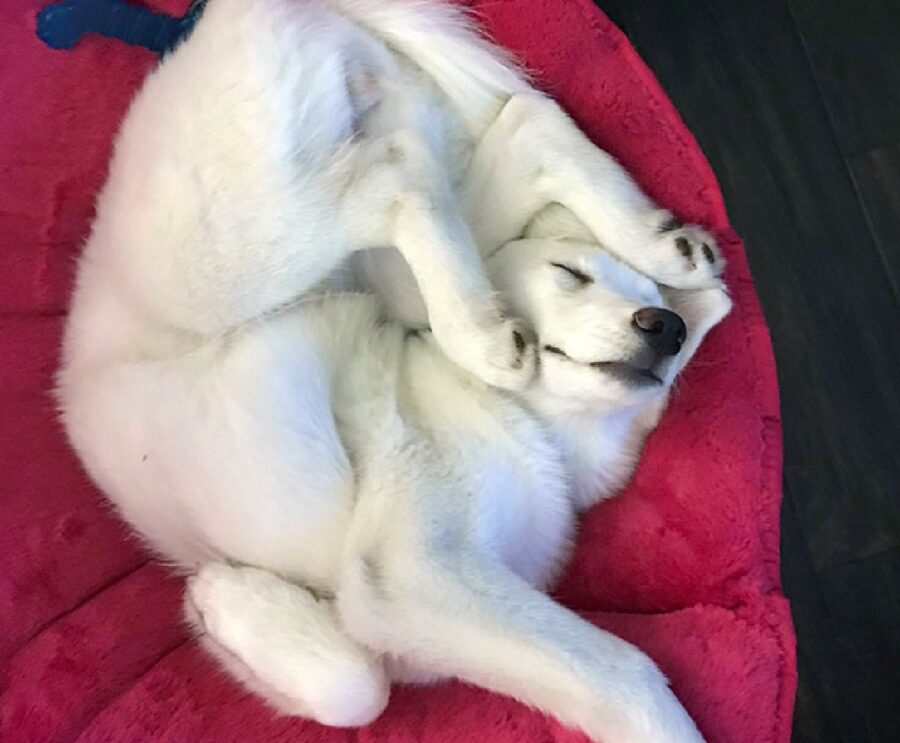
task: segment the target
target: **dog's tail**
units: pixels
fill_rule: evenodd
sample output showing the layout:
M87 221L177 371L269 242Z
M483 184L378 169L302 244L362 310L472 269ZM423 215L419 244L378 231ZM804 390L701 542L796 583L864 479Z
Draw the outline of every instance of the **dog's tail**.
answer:
M505 101L512 95L529 89L526 77L512 58L479 34L469 13L458 5L440 0L327 0L334 8L384 41L387 45L408 58L430 76L454 105L472 133L478 137L494 118Z

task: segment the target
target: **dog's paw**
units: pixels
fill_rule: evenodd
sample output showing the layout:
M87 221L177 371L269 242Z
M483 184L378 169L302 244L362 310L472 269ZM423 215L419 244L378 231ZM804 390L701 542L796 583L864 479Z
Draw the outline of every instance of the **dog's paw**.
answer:
M509 391L516 392L524 390L532 381L536 373L537 363L536 338L532 330L521 320L507 318L484 330L484 349L481 354L481 359L474 372L486 384Z
M705 739L681 704L663 681L656 690L637 688L635 697L612 713L607 705L600 706L582 727L592 740L605 743L705 743Z
M202 641L238 679L282 713L312 718L325 725L340 727L356 727L368 724L379 715L387 703L389 684L379 659L348 637L338 623L336 611L330 601L318 599L307 591L272 574L252 567L208 564L187 580L185 606L187 617L202 634Z
M720 286L725 262L714 238L706 230L696 225L682 225L669 216L661 225L652 247L656 265L653 278L658 283L678 289L699 289Z
M534 379L537 367L536 339L532 330L521 320L502 317L495 312L491 312L488 320L477 321L468 326L457 324L443 326L439 323L433 323L435 339L450 359L487 385L508 391L517 392L524 390Z
M229 617L241 615L239 611L232 613L234 609L239 610L242 596L239 570L219 563L211 563L202 567L198 572L186 580L186 610L192 623L215 638L227 633Z

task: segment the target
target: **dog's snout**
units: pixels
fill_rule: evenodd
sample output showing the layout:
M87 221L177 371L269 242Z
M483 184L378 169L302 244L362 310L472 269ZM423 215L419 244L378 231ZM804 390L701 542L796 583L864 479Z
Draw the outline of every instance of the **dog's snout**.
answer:
M644 340L656 354L667 356L672 356L677 354L685 340L687 331L684 321L678 314L663 308L646 307L636 311L632 317L632 323Z

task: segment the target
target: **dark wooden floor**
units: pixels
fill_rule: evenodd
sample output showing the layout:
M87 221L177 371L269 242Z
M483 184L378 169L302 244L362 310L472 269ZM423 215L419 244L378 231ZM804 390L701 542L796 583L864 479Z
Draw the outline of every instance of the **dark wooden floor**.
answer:
M598 0L598 4L624 29L669 93L718 173L734 225L744 237L757 286L771 328L779 368L785 440L785 464L782 539L783 577L799 636L800 685L793 731L796 743L900 742L900 291L900 0Z

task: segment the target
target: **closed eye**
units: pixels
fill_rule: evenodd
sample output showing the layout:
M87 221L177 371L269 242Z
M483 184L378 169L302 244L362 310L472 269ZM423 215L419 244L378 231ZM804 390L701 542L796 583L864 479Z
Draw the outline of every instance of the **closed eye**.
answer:
M592 277L577 268L563 263L551 262L552 266L565 272L578 281L581 286L585 286L593 283Z

